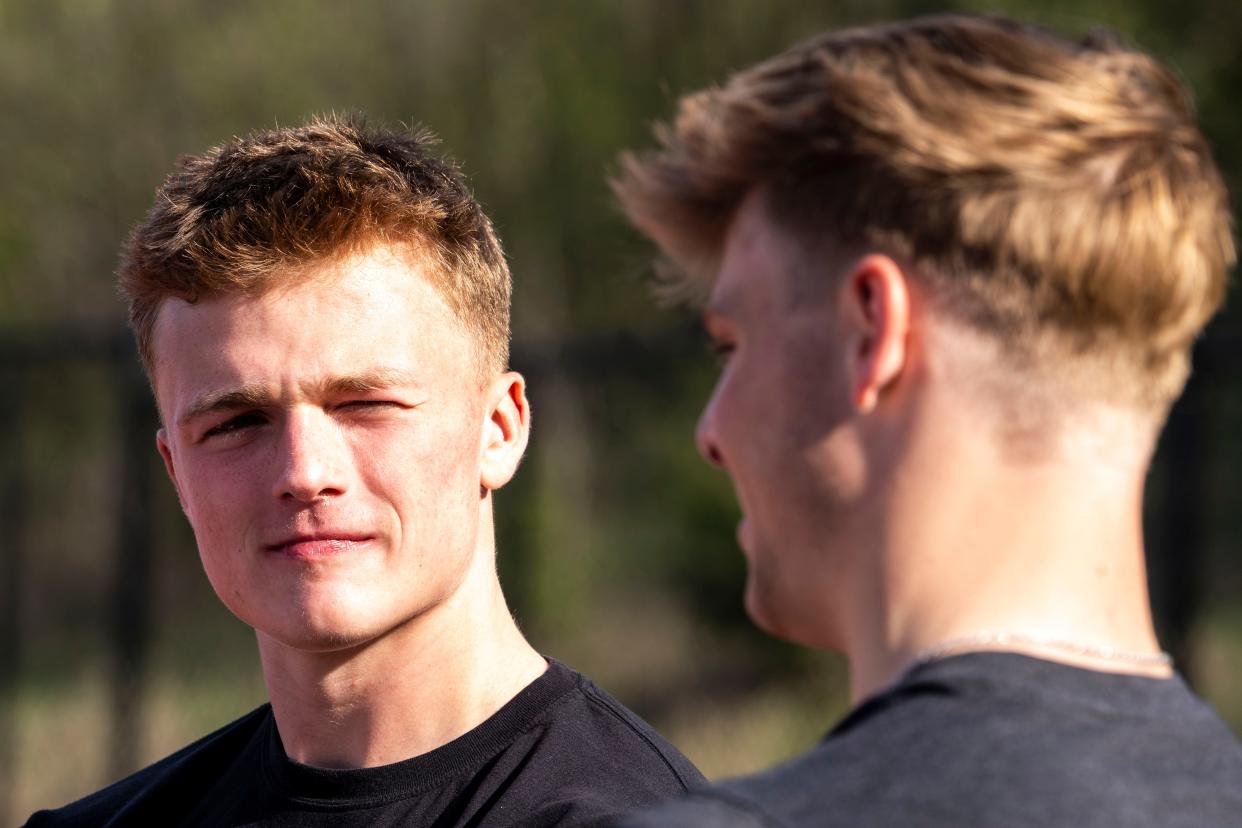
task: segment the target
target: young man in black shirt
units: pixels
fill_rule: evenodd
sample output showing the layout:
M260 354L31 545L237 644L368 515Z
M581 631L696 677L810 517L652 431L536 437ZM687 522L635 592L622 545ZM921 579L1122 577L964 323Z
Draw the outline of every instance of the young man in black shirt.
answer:
M630 826L1242 826L1242 747L1219 719L1188 691L1155 640L1146 592L1140 516L1143 480L1163 418L1187 379L1191 344L1220 303L1234 254L1227 195L1180 84L1151 58L1099 35L1078 43L1001 19L948 16L831 33L684 99L658 150L625 159L615 190L631 218L684 271L686 292L704 297L703 322L723 359L721 376L699 424L699 449L731 476L743 511L738 537L749 566L745 603L755 623L776 635L847 655L855 710L815 748L785 765L635 817Z
M539 655L522 637L507 609L496 574L491 494L512 478L527 443L529 414L522 375L508 370L510 277L498 239L455 169L427 153L428 137L372 130L350 121L328 119L241 139L181 162L125 248L119 278L162 418L157 445L195 534L207 576L226 607L255 629L270 703L143 771L58 811L37 813L29 825L581 825L680 793L702 780L693 767L651 729L580 675Z

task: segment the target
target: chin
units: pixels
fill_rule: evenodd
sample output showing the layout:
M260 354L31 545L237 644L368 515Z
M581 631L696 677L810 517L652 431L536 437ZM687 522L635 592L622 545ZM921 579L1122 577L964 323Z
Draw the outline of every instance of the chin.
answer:
M365 645L381 637L388 630L381 625L361 624L356 621L334 620L309 623L271 623L254 627L268 638L277 641L289 649L312 653L328 653L354 649Z
M748 578L745 594L744 605L746 613L757 628L770 635L784 639L791 639L784 613L777 607L788 606L787 602L782 601L768 589L759 583L752 573Z
M747 583L744 602L745 609L753 624L766 634L786 641L819 649L838 649L831 645L825 646L826 630L819 627L830 619L818 617L814 611L810 614L797 611L809 609L798 600L798 587L781 589L774 583L757 576L752 567Z
M294 650L324 653L341 651L362 646L382 636L396 625L379 612L374 604L367 606L356 606L339 601L312 601L302 600L277 608L269 605L260 612L236 613L240 619L264 636Z

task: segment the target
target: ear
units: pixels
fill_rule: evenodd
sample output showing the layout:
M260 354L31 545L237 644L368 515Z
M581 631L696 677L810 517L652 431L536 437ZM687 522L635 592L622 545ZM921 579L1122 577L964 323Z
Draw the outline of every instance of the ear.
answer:
M911 287L907 274L892 258L881 254L868 254L856 261L844 282L840 305L850 334L850 346L847 352L852 402L858 411L867 412L874 408L882 395L900 376L907 363L907 339L910 329L910 309Z
M527 445L530 429L530 409L525 393L525 381L521 374L507 371L493 381L487 392L488 416L484 423L480 477L481 486L486 491L497 489L506 484L514 475Z
M156 441L157 449L164 463L165 468L177 494L183 513L189 516L184 498L177 478L175 465L171 448L165 428L160 428L156 434Z

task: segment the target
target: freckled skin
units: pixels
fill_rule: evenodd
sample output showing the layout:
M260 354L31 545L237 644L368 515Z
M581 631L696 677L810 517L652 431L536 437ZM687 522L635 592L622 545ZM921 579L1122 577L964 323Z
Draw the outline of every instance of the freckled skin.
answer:
M487 410L473 343L440 296L407 260L380 251L329 265L265 295L213 297L193 305L173 298L161 308L155 331L155 383L166 426L158 442L197 540L207 576L228 609L261 633L298 650L327 651L363 644L450 601L484 546L479 537L480 463ZM197 400L237 388L261 392L258 406L207 412L186 423L180 420ZM368 389L333 387L334 381L367 373L394 378L387 387Z

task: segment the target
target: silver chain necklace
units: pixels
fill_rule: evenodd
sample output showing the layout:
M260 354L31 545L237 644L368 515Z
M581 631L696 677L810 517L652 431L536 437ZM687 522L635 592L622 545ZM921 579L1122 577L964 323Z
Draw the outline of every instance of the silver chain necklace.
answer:
M1032 647L1049 650L1054 650L1073 655L1149 667L1171 667L1172 659L1168 652L1146 653L1122 650L1108 646L1091 645L1067 640L1008 632L981 632L974 634L951 638L932 645L920 651L915 655L906 671L915 667L952 655L984 649L1010 649L1016 647Z

